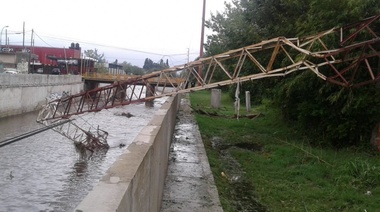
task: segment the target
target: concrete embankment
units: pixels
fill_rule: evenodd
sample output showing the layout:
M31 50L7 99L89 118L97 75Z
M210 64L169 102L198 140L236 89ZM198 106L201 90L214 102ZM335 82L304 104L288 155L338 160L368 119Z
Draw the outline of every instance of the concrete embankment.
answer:
M83 84L81 76L73 75L43 75L21 74L0 74L0 118L13 115L34 111L40 109L42 105L46 103L46 97L53 93L71 92L69 94L76 94L83 90Z
M175 97L170 97L155 114L149 124L143 128L139 134L125 151L109 169L100 181L78 206L75 211L80 212L105 211L160 211L165 178L167 171L169 151L175 124L176 124L176 114L179 107L180 98L177 94Z
M211 170L206 152L195 116L191 107L189 96L187 93L181 100L180 108L177 114L177 120L169 155L168 170L164 190L161 212L177 212L181 211L204 212L223 212L219 198L218 193Z

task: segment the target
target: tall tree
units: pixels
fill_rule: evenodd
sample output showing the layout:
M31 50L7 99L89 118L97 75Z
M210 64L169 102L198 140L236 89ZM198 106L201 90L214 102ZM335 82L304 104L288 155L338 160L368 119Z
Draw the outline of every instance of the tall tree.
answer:
M126 74L133 75L141 75L145 74L145 70L137 66L133 65L132 64L125 61L121 64L123 66L123 70L124 70Z
M151 60L152 59L146 58L144 63L143 68L147 73L151 72L164 69L169 68L168 61L167 59L166 63L162 60L164 59L160 59L159 63L156 63Z
M231 4L227 4L224 12L213 15L206 25L215 33L208 37L206 48L207 54L216 54L227 50L241 47L264 40L280 36L291 37L302 37L335 27L352 23L373 15L380 13L380 1L374 0L273 0L234 0ZM380 96L380 89L375 86L352 90L328 84L319 79L311 72L302 72L282 80L277 79L266 81L260 80L244 85L254 93L261 95L277 94L273 96L286 119L300 124L300 128L306 129L310 133L314 128L317 136L313 136L318 140L323 139L336 146L356 144L362 139L368 140L375 122L380 121L380 98L374 98ZM370 62L379 64L379 59ZM380 26L375 33L380 34ZM265 53L260 57L269 57ZM283 61L275 61L280 64ZM249 66L245 69L249 72Z
M98 63L105 63L106 61L104 57L104 53L100 54L99 52L98 54L98 49L95 48L94 50L90 49L91 50L86 50L84 51L84 55L91 58L96 59Z
M103 54L98 53L98 49L95 48L94 50L86 50L84 51L84 55L87 57L89 57L96 60L97 62L95 64L96 71L99 72L103 73L107 72L107 68L105 66L106 61L104 57L104 53L101 53Z

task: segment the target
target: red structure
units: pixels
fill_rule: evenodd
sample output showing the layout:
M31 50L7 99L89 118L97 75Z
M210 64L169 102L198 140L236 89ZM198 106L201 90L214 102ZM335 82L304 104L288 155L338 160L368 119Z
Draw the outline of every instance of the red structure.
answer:
M18 46L14 45L1 48L1 54L24 54L29 55L29 65L30 63L29 73L50 74L79 74L94 71L94 66L95 60L81 58L81 48L78 43L71 43L71 46L68 48L44 47L36 46Z

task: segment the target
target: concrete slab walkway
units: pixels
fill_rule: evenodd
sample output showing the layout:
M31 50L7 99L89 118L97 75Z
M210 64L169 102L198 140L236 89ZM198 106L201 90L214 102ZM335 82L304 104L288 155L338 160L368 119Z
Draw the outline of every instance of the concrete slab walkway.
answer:
M220 203L218 194L205 150L198 127L192 112L188 95L187 94L182 98L180 108L177 115L177 123L175 127L174 137L171 146L169 157L168 173L166 178L163 199L161 209L162 212L188 211L195 212L214 212L223 211Z

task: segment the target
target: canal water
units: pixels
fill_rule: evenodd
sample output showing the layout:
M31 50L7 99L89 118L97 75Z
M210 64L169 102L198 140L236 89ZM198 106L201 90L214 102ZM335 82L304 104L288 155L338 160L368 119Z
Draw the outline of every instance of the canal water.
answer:
M107 152L97 153L90 158L81 157L75 149L72 141L51 130L46 131L0 148L0 211L12 212L55 211L72 211L98 182L118 156L122 154L140 131L151 119L156 111L165 102L166 98L161 98L154 101L154 107L145 107L145 103L129 105L93 113L82 114L78 120L86 121L109 132L108 141L110 148ZM43 127L36 123L37 112L0 119L0 141L24 133ZM129 113L134 115L130 118L121 115L123 113Z

